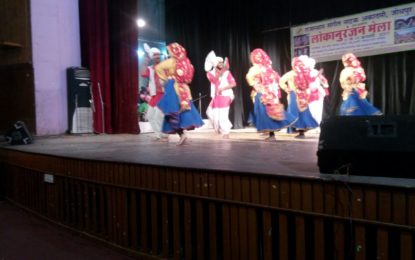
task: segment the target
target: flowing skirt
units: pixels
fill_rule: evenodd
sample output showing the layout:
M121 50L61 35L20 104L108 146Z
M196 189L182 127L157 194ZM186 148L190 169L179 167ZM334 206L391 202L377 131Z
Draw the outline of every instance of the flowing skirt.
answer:
M300 112L297 105L296 95L295 95L294 91L291 91L289 95L289 103L287 111L294 115L294 116L298 116L298 120L293 124L293 127L297 130L307 130L315 128L319 126L318 122L315 120L310 112L309 108L305 109L304 111Z
M367 99L361 99L358 94L358 93L354 88L347 99L342 102L340 109L340 115L345 116L351 116L372 115L380 115L383 113L367 101Z
M174 88L174 80L171 79L166 82L165 89L165 93L157 105L164 114L164 119L162 128L162 132L166 133L171 134L177 133L178 130L192 130L203 125L203 121L196 108L191 101L190 104L191 110L180 111L179 99Z
M265 105L260 102L262 94L258 92L255 97L254 112L252 115L252 119L253 123L258 131L277 131L283 128L288 127L294 123L298 119L294 115L284 110L284 120L278 121L271 118L267 115Z

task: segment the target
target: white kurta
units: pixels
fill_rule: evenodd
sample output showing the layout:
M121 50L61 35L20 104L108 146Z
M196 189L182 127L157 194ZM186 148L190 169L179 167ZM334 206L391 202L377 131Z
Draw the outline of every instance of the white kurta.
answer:
M211 83L211 96L212 100L209 105L206 113L213 126L214 130L218 133L225 134L223 135L229 134L232 124L229 119L229 113L230 105L234 98L234 94L231 88L221 91L221 87L222 88L235 85L235 81L230 71L225 71L217 81L212 80L215 76L215 72L214 70L207 73L209 79ZM224 103L223 100L229 100L229 102Z

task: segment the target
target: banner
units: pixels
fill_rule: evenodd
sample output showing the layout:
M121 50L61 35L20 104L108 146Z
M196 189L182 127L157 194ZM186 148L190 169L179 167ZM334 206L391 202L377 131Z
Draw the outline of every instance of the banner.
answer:
M370 11L364 13L297 26L291 28L291 55L294 57L305 54L315 59L319 62L334 60L339 60L343 54L351 52L359 56L368 56L410 50L415 49L415 3L412 3L393 7Z

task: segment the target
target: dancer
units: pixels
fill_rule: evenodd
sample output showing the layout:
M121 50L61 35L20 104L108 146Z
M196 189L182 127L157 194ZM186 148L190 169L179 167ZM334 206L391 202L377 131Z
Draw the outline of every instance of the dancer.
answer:
M298 116L298 120L292 125L299 133L295 138L305 138L304 131L318 127L318 123L311 114L308 106L310 95L310 85L314 80L311 74L311 70L307 64L308 60L308 56L303 55L293 58L292 63L292 70L284 74L279 81L281 88L287 92L288 106L287 111L294 115Z
M184 144L187 137L183 130L192 130L203 125L203 122L196 108L193 104L189 85L193 78L194 72L194 68L187 56L186 50L179 43L172 43L167 46L170 58L158 64L155 68L156 72L160 79L165 80L165 93L157 105L165 115L163 123L162 130L164 133L173 134L177 133L180 137L178 145Z
M206 75L211 84L211 97L212 99L207 109L206 113L212 124L216 133L222 134L223 138L229 138L229 135L232 124L229 119L229 112L230 106L234 98L234 94L232 88L237 86L234 78L229 70L227 59L225 59L225 64L222 57L216 56L214 51L212 50L207 56L205 60L205 67Z
M144 42L144 49L149 57L144 58L143 72L141 73L141 77L148 78L148 82L149 100L147 100L148 105L148 109L146 113L146 116L152 128L156 135L156 140L161 141L168 141L168 135L161 132L164 115L157 105L164 93L163 87L157 74L154 69L155 66L160 63L161 51L156 47L151 48ZM149 65L149 62L152 62L152 65Z
M342 56L342 61L345 68L344 68L340 74L340 83L343 90L342 97L343 101L340 108L340 115L348 116L367 115L382 115L381 111L368 102L366 98L368 92L366 90L364 81L366 80L366 76L364 70L361 66L360 62L357 58L353 53L347 53Z
M269 141L275 140L275 136L274 132L289 126L295 122L296 117L284 110L284 106L280 102L280 92L278 84L279 74L271 67L272 63L268 55L263 50L258 48L251 52L250 58L253 65L249 70L246 76L246 79L249 85L253 87L252 96L255 96L254 105L253 122L258 131L268 132L269 136L264 140Z
M320 126L322 120L323 110L324 98L329 95L329 87L327 79L323 75L321 70L319 71L315 69L315 63L316 63L314 59L309 56L306 62L306 66L310 68L310 84L309 88L310 92L308 101L309 105L309 110L313 117L317 122Z

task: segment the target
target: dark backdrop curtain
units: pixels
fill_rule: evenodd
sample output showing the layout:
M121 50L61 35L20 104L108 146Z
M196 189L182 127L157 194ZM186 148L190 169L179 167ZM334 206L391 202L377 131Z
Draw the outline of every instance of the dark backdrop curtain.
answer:
M82 65L90 69L95 111L93 116L94 122L94 131L98 133L138 133L137 97L138 93L138 63L135 51L137 46L138 34L135 22L137 9L135 0L127 0L118 2L114 0L79 0L80 12L81 43L82 55Z
M138 98L138 60L136 52L138 41L138 29L136 24L137 14L137 0L110 0L110 29L111 35L110 41L111 47L110 52L111 56L111 82L113 102L112 116L113 120L113 128L115 133L139 133L138 122L137 102Z
M192 91L193 99L197 99L199 95L203 96L201 111L203 117L206 117L205 112L210 100L210 84L206 77L204 69L204 60L209 51L214 50L217 55L223 57L229 57L230 65L230 69L237 83L237 87L234 88L235 100L230 110L230 119L233 123L235 128L242 128L247 118L247 113L244 111L250 111L252 105L249 98L249 94L250 90L246 83L245 76L249 68L249 56L250 50L261 45L254 40L260 38L252 34L259 31L254 29L257 25L251 22L246 18L252 15L247 3L243 1L230 0L230 1L213 0L201 8L192 2L186 1L166 1L166 33L167 43L178 42L186 48L189 57L195 68L195 76L193 81L190 85Z

